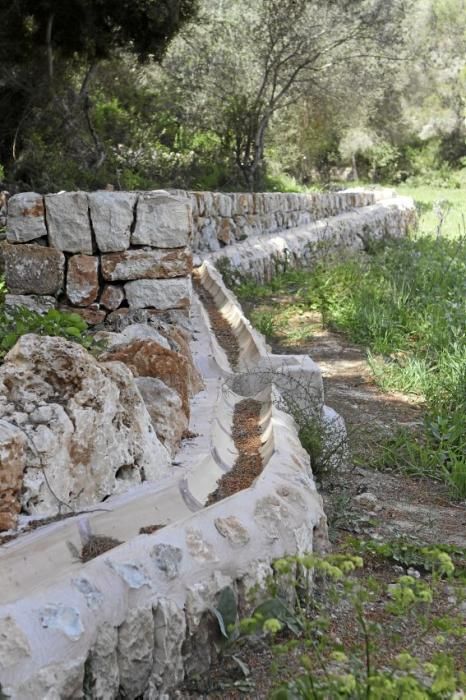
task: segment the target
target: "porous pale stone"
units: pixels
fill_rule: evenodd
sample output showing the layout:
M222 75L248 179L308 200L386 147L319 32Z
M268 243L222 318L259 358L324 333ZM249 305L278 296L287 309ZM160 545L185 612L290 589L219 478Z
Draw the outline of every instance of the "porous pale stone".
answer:
M183 436L188 428L188 419L182 408L182 401L179 394L159 379L151 377L137 377L136 383L151 418L153 427L159 438L173 457L176 452Z
M104 288L101 295L100 299L100 303L106 310L112 311L120 307L125 298L123 287L121 285L111 284L107 284Z
M232 547L237 548L244 546L249 542L250 538L248 531L235 516L230 516L223 518L217 517L214 522L216 528L221 535L226 538Z
M137 199L136 193L120 192L98 191L88 195L90 215L98 249L102 252L124 251L129 247L132 223L134 218L134 210Z
M21 661L30 656L30 647L26 636L23 631L19 628L14 619L10 616L0 618L0 669L7 669L12 667Z
M190 204L188 198L177 198L163 190L141 193L138 198L136 224L131 237L131 244L148 245L158 248L169 248L184 247L188 244L192 225Z
M24 432L6 420L0 418L0 531L11 529L15 527L20 508L20 498L22 485L26 442L27 438Z
M193 528L188 528L186 531L186 542L187 548L191 556L197 561L205 563L215 561L216 556L212 544L206 542L201 531Z
M55 295L63 289L65 260L64 255L60 251L35 244L14 245L4 244L3 251L6 284L10 293L17 294Z
M173 600L160 598L154 617L155 642L154 663L146 694L148 698L163 697L163 693L172 689L183 680L184 675L182 650L186 635L186 620L183 610L179 608Z
M183 556L182 550L178 547L171 545L160 543L153 548L151 555L157 568L164 573L167 578L171 580L177 578L180 570L180 566Z
M16 309L23 307L40 314L44 314L48 311L55 308L57 303L55 297L44 295L21 295L5 294L5 309Z
M27 192L14 195L9 198L8 205L7 228L7 241L14 243L24 243L47 235L44 216L44 204L42 195L32 192Z
M170 250L148 249L134 249L119 253L103 254L101 260L103 278L110 281L126 281L142 279L158 279L188 276L192 270L192 255L188 247Z
M118 644L118 629L109 625L105 625L100 628L94 645L91 650L86 663L86 668L89 687L83 689L88 692L90 697L100 700L111 700L118 696L119 682L119 677L118 658L116 649Z
M84 255L74 255L68 260L68 264L66 282L66 290L67 296L70 302L78 306L89 306L97 299L99 291L98 268L98 258L94 256Z
M156 480L168 472L170 459L168 453L156 436L148 413L130 372L123 364L115 362L100 363L81 346L58 337L41 337L30 334L22 337L6 357L0 369L0 418L13 420L20 412L22 416L21 428L27 439L18 469L23 473L21 504L26 513L56 514L59 506L59 499L77 508L94 503L144 480Z
M93 250L91 229L89 217L89 206L87 193L82 192L66 192L55 194L45 195L46 214L50 245L59 250L72 253L92 254Z
M192 284L190 278L175 278L171 279L151 280L151 279L131 281L125 284L125 292L130 308L154 308L160 311L177 308L189 308L191 304L192 294Z
M152 669L154 649L154 620L152 608L131 608L124 622L119 629L118 638L118 662L120 685L125 698L132 700L142 696L147 684Z
M125 346L106 353L102 357L103 361L114 360L123 363L129 367L135 377L151 377L160 379L167 385L176 391L182 402L182 408L186 416L189 417L189 397L190 393L188 360L180 354L166 348L151 340L135 340Z

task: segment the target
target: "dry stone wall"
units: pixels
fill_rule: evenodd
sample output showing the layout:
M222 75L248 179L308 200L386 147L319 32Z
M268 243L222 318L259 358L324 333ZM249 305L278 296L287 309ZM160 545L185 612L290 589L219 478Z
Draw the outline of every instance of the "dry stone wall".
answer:
M390 190L370 190L355 189L339 192L298 194L294 193L228 193L173 191L175 195L188 197L191 203L193 222L193 234L192 247L195 252L210 251L217 251L221 248L257 235L268 234L292 228L306 225L321 219L334 216L376 203L379 199L389 197L394 193Z
M101 323L110 312L128 313L128 309L152 308L159 312L174 309L188 310L191 302L191 285L192 255L189 247L192 224L191 209L188 201L163 191L139 193L98 191L93 193L65 192L43 196L32 192L22 193L11 197L8 203L7 233L2 253L8 290L7 303L13 306L23 305L41 310L56 306L66 309L71 308L91 324Z

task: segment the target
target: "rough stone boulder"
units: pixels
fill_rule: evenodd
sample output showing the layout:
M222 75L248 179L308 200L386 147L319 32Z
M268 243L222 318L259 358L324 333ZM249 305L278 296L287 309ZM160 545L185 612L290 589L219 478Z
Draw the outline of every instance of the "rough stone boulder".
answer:
M167 348L152 340L134 340L123 347L119 347L112 352L105 353L100 359L105 360L112 360L122 362L128 366L135 377L150 377L158 379L177 392L180 397L184 414L189 418L189 397L192 393L191 378L191 370L188 359L180 353Z
M137 377L135 381L145 403L158 436L173 457L180 444L182 438L188 429L188 418L182 408L182 401L179 394L159 379L150 377Z
M6 357L0 371L0 456L2 460L0 480L7 487L0 494L0 506L4 525L11 525L20 507L25 513L52 514L57 512L61 501L76 509L99 501L145 480L156 480L169 472L169 454L156 435L149 415L129 369L119 362L100 363L79 345L60 338L41 337L30 334L22 337ZM17 481L17 474L21 475L21 494Z

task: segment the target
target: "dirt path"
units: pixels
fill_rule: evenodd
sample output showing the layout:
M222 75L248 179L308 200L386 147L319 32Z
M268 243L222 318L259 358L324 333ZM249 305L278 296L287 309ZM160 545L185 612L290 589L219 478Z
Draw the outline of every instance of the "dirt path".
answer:
M427 545L444 544L466 549L466 503L453 502L445 486L431 480L414 478L367 467L380 444L381 438L391 435L400 427L415 429L422 425L422 405L415 398L396 393L383 393L374 383L364 350L350 343L341 335L324 329L317 313L299 313L288 318L286 328L279 331L271 344L274 353L309 354L319 365L323 373L326 403L345 418L353 458L347 467L326 475L320 487L329 521L330 536L335 551L347 551L350 540ZM275 659L269 645L255 642L234 652L250 671L246 679L230 655L224 655L205 677L188 680L176 696L185 700L238 700L242 698L267 699L278 682L293 678L301 672L299 658L307 650L300 644L285 657L285 665L274 671ZM387 558L373 559L365 556L365 573L386 584L396 581L400 574L414 571L410 566ZM334 610L335 623L342 632L342 638L353 638L358 633L353 614L343 607ZM406 649L410 638L420 630L405 628L393 647L387 646L380 650L382 655L392 656ZM446 581L437 602L439 616L448 610L453 589ZM416 649L417 654L428 657L435 649L435 638L423 635ZM464 651L463 643L459 642L456 647L449 650L461 668ZM273 298L274 303L286 304L290 300ZM368 612L377 619L377 605ZM425 575L415 570L416 577Z

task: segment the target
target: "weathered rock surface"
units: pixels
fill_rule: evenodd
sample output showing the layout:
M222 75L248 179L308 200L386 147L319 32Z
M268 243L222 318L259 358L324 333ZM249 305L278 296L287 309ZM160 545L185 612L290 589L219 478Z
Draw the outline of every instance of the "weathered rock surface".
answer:
M23 479L26 437L22 430L5 420L0 419L0 531L14 528L20 509L20 497Z
M25 512L54 514L58 509L58 498L75 508L101 501L105 497L144 480L155 480L168 473L169 455L155 434L147 411L130 372L120 363L101 364L80 346L57 337L41 337L30 334L23 336L8 354L0 370L0 417L11 426L20 426L27 439L19 464L14 468L23 474L23 487L20 502Z
M175 455L183 436L188 428L188 418L182 408L182 401L180 395L159 379L151 377L137 377L136 384L141 394L152 421L153 426L159 438L172 455Z
M68 264L66 284L66 291L69 301L73 304L80 306L89 306L97 299L99 291L98 268L98 258L94 256L84 255L74 255L69 259Z
M60 305L60 310L70 313L75 313L81 316L85 320L88 325L92 326L100 324L105 320L107 313L105 310L101 309L98 304L93 304L88 307L75 307L64 305Z
M8 204L8 218L7 239L9 242L24 243L47 235L44 216L44 204L42 195L32 192L25 192L10 197Z
M134 249L119 253L112 253L102 256L101 262L102 266L102 272L104 279L111 281L127 281L141 279L158 279L188 276L192 270L192 254L188 248L178 248L173 250L153 249Z
M50 246L62 251L73 253L92 254L93 250L91 229L90 225L88 195L83 192L66 192L55 194L45 195L45 202Z
M125 284L125 292L130 308L153 308L163 311L168 309L189 308L191 303L192 293L192 286L190 278L176 278L172 279L150 279L130 281Z
M22 294L55 295L63 289L64 277L65 257L60 251L35 244L14 245L6 243L3 247L3 253L5 268L5 277L8 290L13 294Z
M150 245L157 248L172 248L183 247L188 244L192 224L190 203L188 199L181 200L162 190L140 194L138 199L136 225L131 237L131 243L141 245Z
M23 295L5 294L5 307L8 309L16 309L22 307L26 308L37 313L43 314L56 307L57 302L55 297L44 295Z
M104 287L102 292L100 300L100 304L107 310L112 311L120 307L125 298L123 287L119 285L113 284L109 284Z
M123 347L104 354L101 359L105 361L111 360L121 362L128 366L135 377L150 377L159 379L177 392L181 399L183 412L189 418L189 396L191 392L189 376L188 360L179 353L170 350L151 340L136 340Z
M88 195L91 220L96 239L98 249L104 253L127 250L130 243L131 227L134 217L134 210L137 199L136 193L99 191Z

